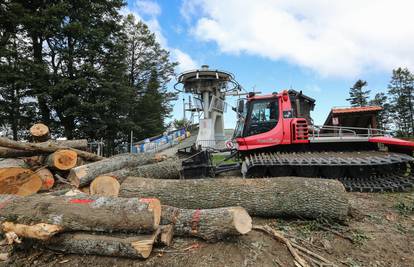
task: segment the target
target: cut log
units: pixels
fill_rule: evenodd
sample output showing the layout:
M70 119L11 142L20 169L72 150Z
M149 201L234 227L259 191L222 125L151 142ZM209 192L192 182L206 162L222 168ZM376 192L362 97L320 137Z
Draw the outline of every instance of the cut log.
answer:
M0 222L3 229L6 223L10 224L32 226L32 225L41 224L53 225L62 231L78 231L141 232L153 231L158 228L160 220L161 205L157 199L138 199L134 198L128 199L86 195L66 196L36 195L25 197L21 197L10 195L0 195ZM1 230L5 232L12 231L10 227ZM52 231L49 237L55 234L60 231ZM41 235L38 239L46 239L45 235ZM31 238L37 238L32 235Z
M316 219L321 217L330 220L345 220L348 214L349 205L345 189L339 181L331 179L304 178L298 177L284 177L261 179L244 179L240 178L179 180L165 180L128 177L121 185L119 197L157 197L164 204L182 208L197 209L205 209L232 206L243 206L250 215L266 217L290 217Z
M45 168L42 168L34 172L41 178L42 184L40 191L41 190L48 190L52 188L55 182L54 176L53 175L49 169Z
M66 145L58 145L55 141L51 142L37 143L28 143L15 141L4 137L0 137L0 146L5 147L22 150L29 151L35 151L51 153L61 149L69 149L74 151L80 156L87 160L94 161L98 161L104 158L98 155L70 147Z
M172 244L174 233L174 226L173 224L170 224L166 225L161 225L160 228L160 235L159 235L157 240L156 243L159 244L166 246L171 246Z
M210 209L198 209L194 210L188 209L184 209L163 205L162 210L161 224L174 224L174 234L178 236L192 236L199 237L210 242L214 242L229 236L235 236L248 233L252 228L252 219L243 207L230 207Z
M37 193L42 187L42 181L39 175L31 170L26 168L14 167L4 168L0 169L0 194L13 194L23 196L25 196Z
M106 173L111 172L125 168L141 165L152 163L155 159L153 154L136 154L124 153L126 154L121 154L99 161L73 168L71 170L69 174L68 179L74 186L80 187L88 185L98 176Z
M140 258L145 259L149 257L152 251L153 245L159 234L159 230L156 230L153 234L128 236L116 235L112 234L111 236L105 235L95 235L83 233L66 233L60 234L46 241L36 242L38 246L45 247L51 250L68 254L93 255L97 255L117 257L123 257L139 259Z
M160 157L158 153L155 157L155 160L157 163L148 164L136 167L125 168L111 172L103 174L103 175L115 177L121 184L128 176L142 177L158 179L179 179L180 177L181 161L178 159L172 159L170 158L164 162L158 162L163 159L168 159L165 157Z
M131 168L129 169L128 176L132 176L148 178L161 179L180 179L180 171L182 167L182 162L177 159L164 160L165 161Z
M98 177L94 179L90 185L90 193L91 195L112 196L116 197L119 194L120 184L117 180L117 179L111 176L98 176Z
M34 156L40 154L36 151L28 151L20 150L4 147L0 147L0 158L10 158L27 157Z
M82 150L86 150L88 146L88 143L86 139L79 139L75 140L50 140L46 142L38 143L38 145L49 147L47 146L54 146L68 148L73 148Z
M48 156L45 162L50 168L57 170L69 170L76 166L77 162L77 154L75 151L64 149L56 151Z
M34 142L41 142L45 141L49 139L49 127L42 123L37 123L33 125L29 130L32 136Z

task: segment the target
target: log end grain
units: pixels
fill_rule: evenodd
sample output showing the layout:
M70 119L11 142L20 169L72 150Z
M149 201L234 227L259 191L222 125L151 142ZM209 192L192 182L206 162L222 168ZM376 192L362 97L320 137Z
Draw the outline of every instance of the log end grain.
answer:
M111 176L107 176L101 175L103 176L99 176L93 180L90 186L90 193L91 195L112 196L117 197L119 193L120 185L120 184L117 180L117 179Z
M67 178L69 182L73 185L77 187L79 187L81 183L81 179L88 174L86 165L82 165L84 166L79 166L70 170L69 174Z
M49 130L48 126L42 123L37 123L32 126L31 127L29 130L31 134L34 138L41 138L49 135Z
M161 244L165 246L171 246L173 240L174 232L174 228L173 224L168 224L170 225L162 225L160 229L161 231L161 233L158 238L157 243Z
M252 227L252 219L245 209L241 207L229 207L228 210L232 213L233 217L233 221L234 227L240 234L246 234L251 231Z
M37 174L37 176L38 174L42 181L42 185L40 190L48 190L52 188L55 182L54 176L53 175L50 170L46 168L43 168L36 171Z
M72 150L63 149L57 151L50 155L47 159L47 164L52 168L60 170L69 170L75 167L77 163L77 154L76 152Z
M152 251L153 247L153 245L158 238L160 234L160 229L156 229L152 235L143 236L142 239L141 239L137 241L131 242L131 246L144 258L148 258L150 255Z
M161 205L160 201L156 198L142 198L139 201L144 203L148 203L148 211L153 212L154 216L154 224L153 228L156 229L158 228L160 223L161 217Z
M25 196L37 193L42 187L42 181L39 175L35 173L29 169L16 167L12 167L10 168L6 168L0 169L0 194L13 194L23 196Z

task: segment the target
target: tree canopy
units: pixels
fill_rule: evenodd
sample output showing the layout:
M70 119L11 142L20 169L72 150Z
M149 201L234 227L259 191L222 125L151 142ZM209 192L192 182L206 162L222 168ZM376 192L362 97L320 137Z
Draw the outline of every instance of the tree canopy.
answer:
M41 121L49 125L55 137L86 138L90 140L104 140L109 153L113 153L115 148L128 140L129 133L133 131L136 138L143 138L149 135L156 135L165 130L165 120L171 113L170 101L175 98L175 94L168 92L166 86L174 74L174 69L177 63L171 61L169 52L161 47L154 35L142 21L136 21L133 15L122 16L119 11L126 3L122 0L77 0L73 1L61 0L30 1L22 0L9 0L0 4L1 19L0 24L0 123L4 129L8 130L14 139L22 137L33 122Z

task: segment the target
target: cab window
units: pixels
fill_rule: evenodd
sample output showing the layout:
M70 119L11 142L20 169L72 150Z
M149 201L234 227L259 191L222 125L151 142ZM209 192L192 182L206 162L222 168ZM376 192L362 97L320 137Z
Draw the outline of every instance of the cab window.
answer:
M279 115L278 106L278 99L273 99L271 100L259 100L252 103L251 106L250 115L248 119L248 126L246 130L246 135L244 136L249 136L258 134L263 133L269 131L274 128L277 124Z

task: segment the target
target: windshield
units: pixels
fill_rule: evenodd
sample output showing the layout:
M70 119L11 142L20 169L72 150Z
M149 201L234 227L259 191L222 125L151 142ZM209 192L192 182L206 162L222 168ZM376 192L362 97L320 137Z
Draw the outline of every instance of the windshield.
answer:
M278 99L269 99L267 100L258 100L251 103L248 117L246 118L247 124L246 122L245 136L249 136L258 134L263 133L269 131L274 128L277 124L279 116L278 103Z

